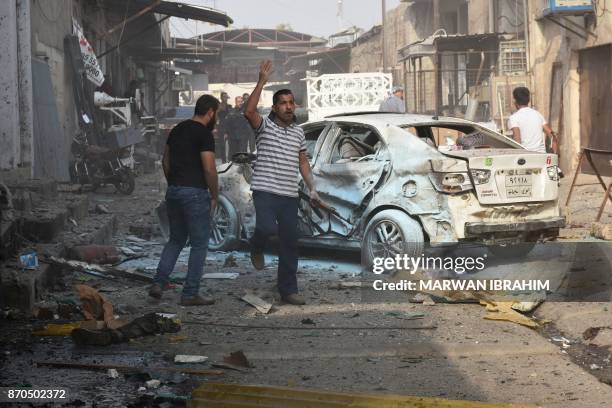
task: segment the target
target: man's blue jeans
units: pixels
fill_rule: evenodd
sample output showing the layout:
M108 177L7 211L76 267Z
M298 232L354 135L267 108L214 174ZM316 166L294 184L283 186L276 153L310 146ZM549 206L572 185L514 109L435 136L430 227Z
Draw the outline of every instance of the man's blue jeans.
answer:
M256 213L256 229L250 240L250 245L254 251L262 252L269 238L274 235L278 235L279 241L279 259L277 283L279 294L284 297L298 292L298 285L296 276L298 264L298 251L297 247L298 233L297 229L298 219L298 198L283 196L261 191L253 191L253 197Z
M166 200L170 231L170 238L163 250L154 281L163 287L167 284L180 253L185 246L189 236L191 247L188 264L188 270L182 294L183 298L193 297L198 295L201 280L208 247L210 227L210 208L211 202L208 190L200 188L173 186L169 186L166 195Z

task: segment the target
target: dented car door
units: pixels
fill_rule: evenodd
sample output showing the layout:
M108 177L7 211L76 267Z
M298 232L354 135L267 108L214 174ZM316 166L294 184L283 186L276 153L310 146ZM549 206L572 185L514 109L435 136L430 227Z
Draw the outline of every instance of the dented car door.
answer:
M336 124L326 135L313 168L313 174L319 195L327 209L310 209L310 222L314 224L313 235L336 234L346 237L352 235L363 211L373 194L376 188L380 185L389 166L389 160L386 147L376 130L362 125L350 124Z

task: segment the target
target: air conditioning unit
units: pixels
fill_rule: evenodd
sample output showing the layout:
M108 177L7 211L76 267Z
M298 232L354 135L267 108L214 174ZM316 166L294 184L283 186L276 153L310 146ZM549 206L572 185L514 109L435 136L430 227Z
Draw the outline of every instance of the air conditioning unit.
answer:
M543 12L544 16L555 14L572 15L582 15L594 12L593 1L591 0L545 0L545 6Z
M171 81L170 89L173 91L184 91L186 86L185 83L185 77L181 76L175 76Z

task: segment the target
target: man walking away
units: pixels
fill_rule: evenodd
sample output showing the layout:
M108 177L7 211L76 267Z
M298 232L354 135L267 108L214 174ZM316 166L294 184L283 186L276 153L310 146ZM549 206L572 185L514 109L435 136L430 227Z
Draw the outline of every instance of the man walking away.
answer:
M264 259L263 250L270 235L278 234L280 246L277 285L282 300L289 304L300 305L306 304L304 298L298 294L297 274L298 257L297 250L298 194L299 170L310 193L311 202L320 201L315 188L310 166L306 153L304 131L295 124L295 103L293 93L287 89L277 91L273 97L272 114L264 119L256 110L262 91L272 72L272 62L266 61L261 64L258 82L247 103L245 115L256 133L257 157L251 184L256 212L256 226L254 234L250 241L251 247L251 259L255 268L259 270L264 269Z
M215 141L215 145L216 157L219 157L223 163L227 161L226 148L226 142L228 137L227 126L227 117L231 108L232 107L228 104L229 96L225 91L222 91L220 96L221 100L217 115L217 125L216 130L217 137Z
M253 130L250 125L245 127L245 131L248 136L246 139L246 143L244 143L245 151L248 149L249 152L252 153L254 152L256 148L255 139L255 135ZM243 99L243 103L241 109L242 114L244 115L246 110L247 102L250 96L248 93L243 93L242 97Z
M250 127L244 116L244 106L245 104L241 96L235 97L235 105L228 115L226 119L228 135L228 159L230 160L235 153L246 152L246 145L247 141L246 136L248 131L250 131Z
M168 282L179 255L189 237L191 245L187 273L180 304L184 306L212 305L215 299L200 296L199 289L208 247L211 214L214 214L218 199L218 182L215 161L215 149L212 131L216 122L216 115L220 101L209 95L204 95L197 100L194 115L192 119L181 122L172 129L168 138L163 159L163 168L168 184L166 199L170 230L170 239L163 249L154 282L149 291L150 296L157 299L161 298L163 289Z
M514 140L519 143L526 149L543 153L547 152L546 136L551 139L551 152L558 155L558 142L555 134L547 123L543 116L535 109L529 107L530 99L530 92L528 88L524 87L518 87L513 90L513 95L515 106L517 111L508 118L508 128L512 130Z
M397 86L392 89L392 94L382 102L379 108L379 112L401 113L405 113L406 111L404 100L404 90L402 86Z

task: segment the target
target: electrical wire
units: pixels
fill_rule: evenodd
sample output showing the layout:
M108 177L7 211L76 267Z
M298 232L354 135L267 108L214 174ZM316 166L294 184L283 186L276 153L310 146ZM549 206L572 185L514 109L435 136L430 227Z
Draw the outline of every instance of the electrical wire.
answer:
M126 5L126 7L124 15L123 23L119 38L118 43L116 44L121 44L121 42L124 31L127 21L127 17L129 9L130 1L131 0L127 0ZM119 49L118 47L117 52L120 53L120 48Z

